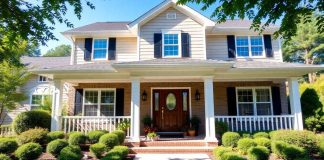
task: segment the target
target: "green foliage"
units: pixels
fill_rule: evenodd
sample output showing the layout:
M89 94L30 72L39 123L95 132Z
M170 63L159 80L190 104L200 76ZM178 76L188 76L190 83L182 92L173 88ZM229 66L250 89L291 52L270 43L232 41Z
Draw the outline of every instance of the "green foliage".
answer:
M121 154L116 150L112 150L110 151L109 151L105 157L100 160L122 160L123 158Z
M62 44L58 46L53 49L48 50L46 53L47 54L42 55L45 57L55 57L66 56L70 56L71 52L71 46L69 45Z
M220 135L221 136L226 132L228 131L228 126L226 122L218 121L216 122L215 123L215 127L216 133Z
M15 139L11 138L0 138L0 153L2 153L9 154L14 152L18 147L18 145Z
M253 138L259 138L260 137L269 138L269 134L265 132L258 132L254 134L253 133Z
M46 150L46 152L51 154L55 156L57 156L63 148L64 148L69 145L67 141L63 139L58 139L54 140L49 143L48 144Z
M244 160L246 159L242 157L242 156L235 152L228 152L224 153L221 157L220 160Z
M96 158L100 159L105 152L107 150L105 145L100 143L95 143L97 144L93 144L91 145L89 151L90 149L91 154L93 154Z
M130 121L128 120L125 120L121 121L119 124L118 122L117 128L118 130L127 131L128 128L130 128Z
M31 142L32 143L29 143L22 145L16 150L14 154L15 154L16 157L20 160L27 160L36 159L40 156L42 152L42 148L39 144Z
M238 132L242 138L253 138L252 134L250 132L244 131L240 131Z
M190 122L191 126L195 128L198 127L201 122L199 117L195 116L193 116L190 120Z
M309 116L311 117L307 117L305 120L305 126L307 129L308 130L315 132L315 133L319 131L324 131L324 116Z
M65 137L65 133L62 131L51 131L53 132L49 132L47 135L47 139L49 143L50 142L57 139L64 139Z
M17 140L18 144L25 144L31 142L33 142L41 144L45 144L47 141L47 136L48 132L47 129L39 128L34 128L36 129L31 129L27 131L23 132L19 135L17 136Z
M121 130L116 130L111 133L117 135L119 140L119 144L123 144L125 140L126 136L125 132Z
M272 152L276 154L279 157L287 160L302 159L307 159L307 153L303 148L293 145L286 143L282 141L274 141L271 145Z
M39 104L38 108L37 106L36 109L47 111L49 113L51 113L52 103L52 96L45 96L44 99L43 103Z
M5 154L0 154L0 159L3 160L11 160L11 158Z
M220 146L216 147L213 151L213 156L217 159L221 159L222 155L227 152L232 152L233 149L231 147L227 147Z
M304 118L311 117L309 116L317 115L322 112L323 112L322 108L324 107L320 101L319 96L316 91L315 89L311 88L307 88L303 93L302 91L301 98L301 103L302 111Z
M147 136L149 138L153 138L159 136L154 132L150 132L152 133L148 133Z
M79 146L76 146L70 145L62 149L59 155L58 160L82 160L80 159L84 156L83 155Z
M255 147L257 145L255 141L254 143L254 140L250 138L243 138L239 140L237 144L237 147L242 154L247 154L248 149L252 148L250 147Z
M226 147L236 147L237 145L237 143L241 137L240 136L238 133L234 132L227 132L223 134L222 139L222 144Z
M91 144L97 143L102 135L106 134L107 132L108 131L99 130L95 130L97 131L92 131L88 133L88 139Z
M263 146L266 147L270 149L271 147L271 140L267 138L261 137L257 138L254 139L255 143L259 146Z
M321 158L324 158L324 141L320 141L319 144L319 154Z
M108 133L100 137L99 142L100 143L104 144L108 150L109 150L118 145L119 145L119 139L117 135L116 134Z
M152 118L148 115L147 115L142 119L142 123L145 125L143 126L151 126L152 122Z
M50 130L51 122L51 116L48 112L39 110L31 110L33 111L28 111L20 113L14 120L13 124L13 128L16 133L19 134L30 129L37 128L35 127L44 128Z
M129 150L127 146L116 146L112 149L115 151L119 152L119 154L122 155L120 156L124 158L127 157L127 156L129 152Z
M251 160L268 160L269 158L270 152L268 148L261 146L255 146L257 147L253 147L248 150L248 159Z
M79 132L73 132L75 133L71 133L69 136L69 137L68 141L70 145L75 145L84 144L86 141L86 136L83 134Z

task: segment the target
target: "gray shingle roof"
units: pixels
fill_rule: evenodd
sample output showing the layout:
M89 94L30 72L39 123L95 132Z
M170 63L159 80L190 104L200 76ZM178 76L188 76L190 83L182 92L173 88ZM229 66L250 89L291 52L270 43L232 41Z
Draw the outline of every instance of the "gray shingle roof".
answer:
M215 28L250 28L252 23L252 21L250 20L226 20L225 22L221 23L216 23ZM279 26L272 24L271 24L267 27L270 28L275 28L279 27Z
M68 30L62 33L79 32L92 32L90 31L98 32L102 31L117 30L128 30L127 24L130 22L97 22L95 23L94 23L79 27L69 30Z
M60 66L69 65L70 61L70 57L29 57L25 56L21 58L22 63L26 65L30 70L36 70L40 69L51 68Z
M146 65L159 64L164 65L177 64L181 65L182 64L216 64L227 63L231 63L230 61L216 60L212 59L204 60L199 59L181 58L163 58L161 59L157 59L147 60L139 61L123 62L115 63L115 65L124 65L122 64L136 65L140 64L141 65Z
M274 69L276 68L285 69L294 69L301 68L322 67L324 66L316 65L309 65L298 63L294 63L278 62L260 61L249 61L243 60L245 61L235 61L235 63L233 66L233 68L240 68L245 69L243 68L249 69L247 68L256 69L270 68Z
M112 67L111 63L107 62L108 63L102 62L104 63L94 63L82 64L70 65L58 66L50 68L45 68L41 70L47 72L45 71L52 72L86 72L90 73L95 72L116 72L116 70Z

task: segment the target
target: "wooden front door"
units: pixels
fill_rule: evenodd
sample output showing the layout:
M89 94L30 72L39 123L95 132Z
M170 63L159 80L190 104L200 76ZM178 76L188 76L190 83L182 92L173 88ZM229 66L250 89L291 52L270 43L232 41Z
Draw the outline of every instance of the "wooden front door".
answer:
M153 105L152 103L153 109L153 120L155 127L157 127L159 132L160 131L181 131L184 127L189 125L189 110L190 112L189 103L189 90L187 89L156 89L158 90L153 90Z

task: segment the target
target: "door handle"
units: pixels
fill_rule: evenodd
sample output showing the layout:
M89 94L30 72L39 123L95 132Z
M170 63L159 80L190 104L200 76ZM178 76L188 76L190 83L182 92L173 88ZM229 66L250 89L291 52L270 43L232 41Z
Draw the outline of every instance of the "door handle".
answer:
M161 110L162 114L162 121L164 118L164 107L162 107L162 112Z

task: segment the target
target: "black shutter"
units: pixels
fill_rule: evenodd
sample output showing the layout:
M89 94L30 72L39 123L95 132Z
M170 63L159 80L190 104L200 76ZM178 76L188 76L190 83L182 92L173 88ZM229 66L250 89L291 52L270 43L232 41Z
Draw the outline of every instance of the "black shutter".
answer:
M162 56L162 33L154 33L154 58L161 58Z
M263 35L264 41L264 45L265 49L266 57L273 57L273 52L272 48L271 35Z
M108 60L115 60L116 58L116 38L109 38L109 42L108 45L109 43L108 50Z
M181 45L182 49L182 57L190 57L190 37L188 33L181 33L181 39L182 47Z
M236 98L236 92L235 87L228 87L227 90L227 95L228 111L228 115L237 115L237 111Z
M233 35L228 35L227 38L228 52L228 58L234 58L236 57L236 53L235 50L236 52L235 43L235 36Z
M123 116L124 114L124 89L122 88L117 88L116 91L116 116Z
M85 44L84 59L85 61L89 61L91 60L92 48L92 43L93 39L91 38L85 38Z
M82 111L83 95L83 89L76 89L75 94L75 102L74 111L74 115L81 115Z
M280 115L282 111L281 108L281 101L280 92L280 88L276 86L274 86L271 88L272 94L273 110L273 114L276 115Z

